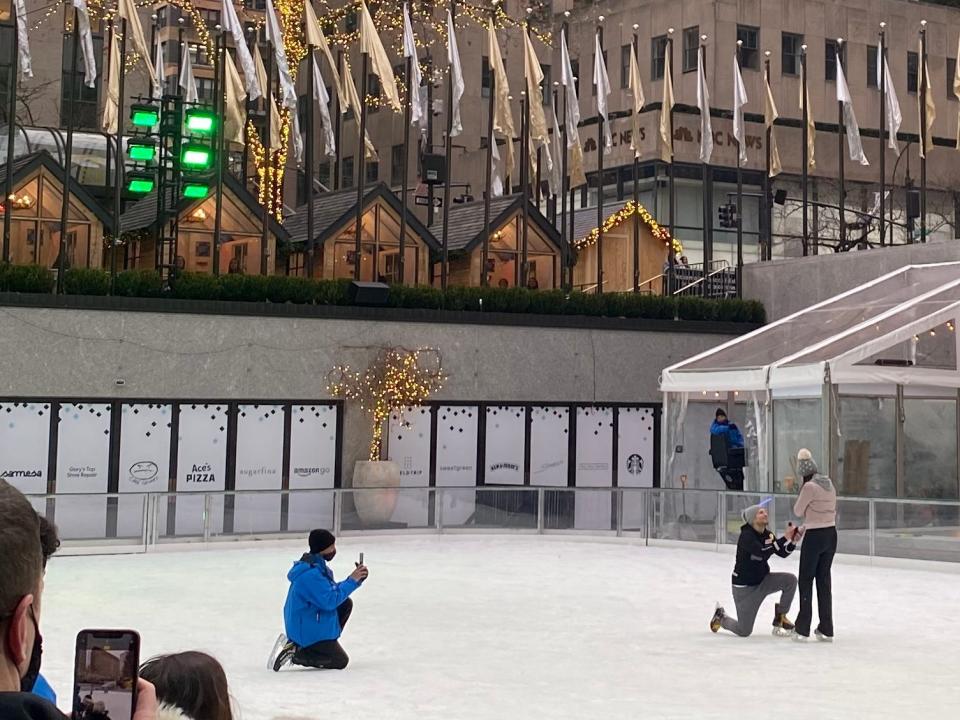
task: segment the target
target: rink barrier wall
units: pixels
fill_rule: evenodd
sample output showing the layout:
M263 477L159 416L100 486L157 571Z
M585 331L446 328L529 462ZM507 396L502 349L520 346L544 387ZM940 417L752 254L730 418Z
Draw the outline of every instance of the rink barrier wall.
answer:
M660 542L723 549L736 544L742 522L740 511L769 494L662 488L476 487L438 487L217 492L78 495L30 495L36 508L67 504L66 513L82 509L71 504L125 500L127 515L118 538L64 537L63 554L149 552L186 545L208 546L220 542L301 538L313 527L329 527L338 537L376 534L503 533L630 538L647 546ZM960 502L917 499L842 497L838 499L839 553L853 556L934 561L960 562ZM798 522L791 510L795 495L779 494L768 505L772 527L781 533L788 521ZM370 494L385 503L386 511L381 517L359 516L353 499L356 494ZM187 531L171 532L166 517L171 512L185 512ZM225 508L233 509L232 524L223 524ZM186 511L176 500L191 500Z

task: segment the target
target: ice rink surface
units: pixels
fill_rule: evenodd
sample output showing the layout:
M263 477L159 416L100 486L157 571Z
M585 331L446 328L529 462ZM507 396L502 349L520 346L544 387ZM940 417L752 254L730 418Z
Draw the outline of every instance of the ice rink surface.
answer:
M923 569L872 567L840 561L834 567L836 643L803 645L770 635L774 599L764 604L752 638L710 634L707 624L716 599L732 608L729 581L733 555L696 549L648 548L626 542L527 536L443 536L342 538L333 565L339 579L351 570L358 551L363 551L372 576L354 596L355 610L341 641L352 659L346 671L266 670L265 659L281 627L287 570L304 549L299 542L266 542L250 549L227 546L143 555L55 558L48 566L41 627L45 635L43 669L65 708L69 705L73 638L82 627L131 627L141 632L144 656L189 649L207 650L223 662L243 720L327 718L382 720L741 718L960 718L960 573ZM773 559L773 569L797 570L798 553L789 560Z

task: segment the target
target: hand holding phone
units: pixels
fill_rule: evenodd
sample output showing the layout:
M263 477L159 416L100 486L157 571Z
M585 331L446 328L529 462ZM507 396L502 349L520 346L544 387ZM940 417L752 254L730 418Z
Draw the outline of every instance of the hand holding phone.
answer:
M77 635L75 659L72 720L133 720L137 703L138 671L140 660L140 637L134 630L81 630Z
M359 555L359 559L357 563L355 563L356 567L360 567L360 566L364 565L364 553L360 551Z

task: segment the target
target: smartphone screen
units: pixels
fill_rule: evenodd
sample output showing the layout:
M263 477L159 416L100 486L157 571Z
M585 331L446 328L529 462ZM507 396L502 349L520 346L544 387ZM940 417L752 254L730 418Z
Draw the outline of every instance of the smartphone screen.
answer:
M136 699L136 687L139 664L140 639L138 634L131 630L83 630L77 635L75 662L72 720L131 720Z
M359 555L359 564L362 565L364 564L364 556L363 552L360 552Z

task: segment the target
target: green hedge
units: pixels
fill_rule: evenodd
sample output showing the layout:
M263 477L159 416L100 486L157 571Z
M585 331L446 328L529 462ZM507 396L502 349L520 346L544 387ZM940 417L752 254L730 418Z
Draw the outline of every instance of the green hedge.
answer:
M629 293L588 294L556 290L532 291L522 288L452 287L445 291L425 286L392 286L387 303L388 307L493 312L516 314L570 315L763 324L766 312L760 302L732 299L710 300L694 297L667 297ZM180 273L165 290L156 272L146 270L131 270L118 273L114 283L114 294L127 297L171 297L188 300L215 300L241 302L268 302L278 304L349 305L349 279L312 281L302 278L279 276L240 275L213 276L201 273ZM43 267L0 265L0 291L50 293L55 285L53 273ZM110 275L104 270L77 268L66 271L64 280L65 293L76 295L107 295L110 291Z

